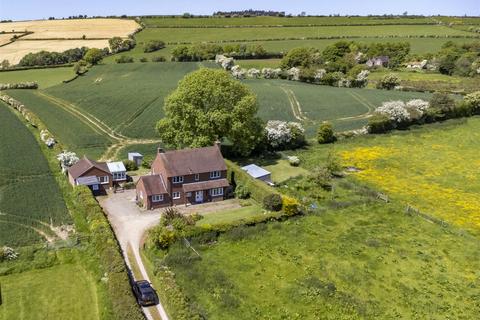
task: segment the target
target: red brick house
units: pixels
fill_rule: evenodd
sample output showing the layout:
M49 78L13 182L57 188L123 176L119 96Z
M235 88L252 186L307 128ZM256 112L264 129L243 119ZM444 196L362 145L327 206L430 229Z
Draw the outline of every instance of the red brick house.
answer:
M142 202L145 208L150 209L174 205L182 205L195 204L223 200L229 185L227 178L227 168L225 162L221 153L219 144L211 147L166 151L159 149L155 159L151 166L151 175L141 177L136 187L138 201Z
M100 193L105 191L113 186L113 178L105 162L96 162L85 157L79 161L68 169L68 177L69 181L73 186L84 185L88 186L94 193Z

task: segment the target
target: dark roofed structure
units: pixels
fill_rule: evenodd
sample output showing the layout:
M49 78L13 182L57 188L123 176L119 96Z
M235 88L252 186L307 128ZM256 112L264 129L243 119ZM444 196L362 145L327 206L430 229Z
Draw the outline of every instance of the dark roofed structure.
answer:
M75 179L76 179L80 177L86 172L93 168L103 171L106 173L110 173L110 172L106 163L104 162L98 162L91 160L86 157L84 157L84 158L80 160L75 164L68 169L69 175Z
M161 175L157 174L156 175L144 176L140 177L139 182L143 183L145 192L147 196L164 194L167 193L166 187Z

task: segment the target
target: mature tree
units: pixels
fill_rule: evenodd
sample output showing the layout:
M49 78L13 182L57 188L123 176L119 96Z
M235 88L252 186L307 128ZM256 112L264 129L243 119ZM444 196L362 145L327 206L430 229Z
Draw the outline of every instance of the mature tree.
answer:
M163 142L176 147L200 147L212 145L218 139L226 138L233 143L239 154L248 155L262 139L263 129L263 123L256 115L258 108L255 95L243 84L235 80L225 71L205 68L191 73L181 80L177 89L167 97L164 108L166 116L157 123L157 130Z
M75 74L80 75L86 72L87 70L87 62L84 60L80 60L74 64L73 71L74 69Z
M104 55L103 50L96 48L90 48L86 53L84 57L84 60L88 63L94 65L98 63L102 60Z
M377 84L377 88L382 89L392 90L393 89L400 84L400 79L397 75L393 73L389 73L382 77L382 78Z
M301 47L299 48L295 48L289 51L283 58L281 62L281 67L284 69L289 69L295 67L305 67L307 68L319 63L319 58L317 49L311 48Z

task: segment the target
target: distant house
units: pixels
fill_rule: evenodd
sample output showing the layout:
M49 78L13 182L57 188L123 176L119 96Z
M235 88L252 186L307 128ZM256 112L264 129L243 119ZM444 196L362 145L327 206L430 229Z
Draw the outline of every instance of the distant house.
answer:
M258 166L254 164L252 164L242 167L242 170L246 171L249 175L256 179L266 182L268 184L273 185L273 183L271 179L271 172L268 171L263 168Z
M130 160L135 162L137 166L141 166L141 165L143 161L143 155L137 152L131 152L129 153L128 154L128 160Z
M225 162L221 153L219 145L209 147L178 150L165 152L163 149L159 148L156 157L151 166L151 176L142 176L136 186L137 200L142 203L145 208L149 209L174 205L186 204L195 204L223 200L229 185L227 178L227 168Z
M377 57L372 58L368 60L367 59L366 65L371 68L376 67L387 67L389 63L389 57L387 56L379 56Z
M104 162L96 162L85 157L79 161L68 169L68 177L69 181L73 186L84 185L88 186L94 193L98 193L105 192L109 188L113 187L113 181L112 176L106 163Z

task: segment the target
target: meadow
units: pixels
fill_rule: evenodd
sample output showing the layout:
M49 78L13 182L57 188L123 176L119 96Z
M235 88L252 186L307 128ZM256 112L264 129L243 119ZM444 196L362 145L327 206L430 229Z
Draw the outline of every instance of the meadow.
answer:
M394 318L443 319L446 314L455 319L472 319L480 310L475 300L478 295L479 241L473 237L463 236L417 218L408 216L393 204L370 203L337 210L330 210L282 222L273 222L252 227L241 227L221 235L213 242L192 239L192 244L201 256L201 260L180 243L170 249L167 257L163 260L174 272L176 281L191 302L207 319L387 319Z
M470 119L452 120L442 123L429 125L411 130L384 135L376 135L342 141L330 147L314 147L309 151L298 153L307 169L315 167L321 157L331 148L338 154L344 166L355 166L361 170L353 175L359 180L381 190L406 205L408 204L430 215L478 235L480 231L480 184L478 152L480 133L480 117L475 117Z
M73 68L71 67L62 67L58 68L36 69L0 72L0 83L9 83L32 82L37 82L40 89L44 89L54 85L61 84L63 80L71 79L74 75Z
M75 263L55 266L50 268L28 271L18 274L0 276L0 281L2 285L2 303L0 307L0 320L6 320L16 319L29 320L68 319L74 320L89 319L93 320L100 319L98 305L96 287L94 280L81 265Z
M57 137L67 149L75 151L80 156L87 155L91 157L98 158L108 147L113 141L97 128L77 115L43 97L40 90L10 90L6 93L20 101L30 110L38 116L45 124L54 137Z
M47 237L53 235L49 225L56 226L72 222L66 207L59 188L45 158L38 145L37 141L31 133L17 117L5 104L0 103L0 135L2 139L0 146L0 245L20 246L45 241Z

